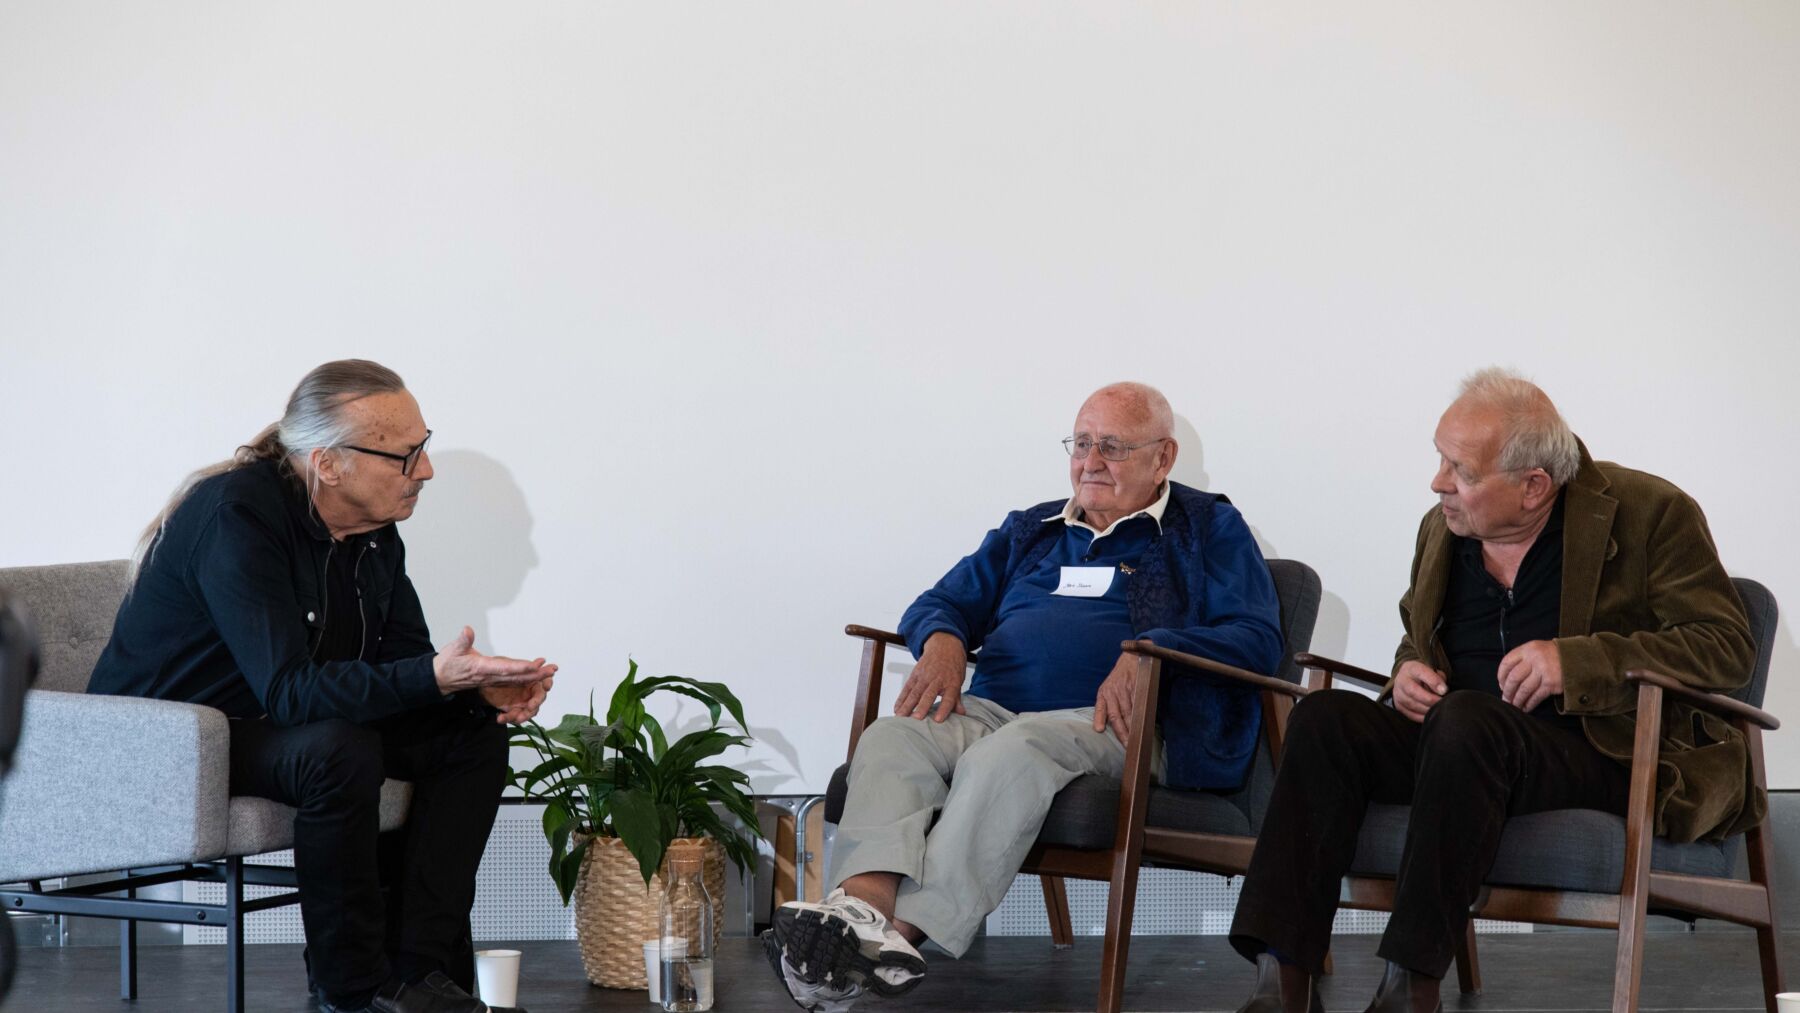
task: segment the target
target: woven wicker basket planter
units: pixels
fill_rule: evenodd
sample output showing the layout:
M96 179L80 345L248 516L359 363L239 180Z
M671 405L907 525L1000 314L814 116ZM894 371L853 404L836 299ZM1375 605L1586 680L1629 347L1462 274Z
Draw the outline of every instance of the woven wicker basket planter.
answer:
M659 871L646 889L637 860L618 838L595 838L584 857L572 897L579 946L585 974L590 982L601 987L647 990L642 943L659 937L659 906L663 890L663 876ZM716 947L724 918L726 852L720 843L710 838L678 839L675 844L697 844L706 847L703 878L714 907L714 943Z

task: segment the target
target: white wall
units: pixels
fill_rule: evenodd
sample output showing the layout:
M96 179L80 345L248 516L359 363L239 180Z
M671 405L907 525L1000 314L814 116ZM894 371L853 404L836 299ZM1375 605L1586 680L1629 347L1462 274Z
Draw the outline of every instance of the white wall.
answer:
M0 500L0 566L122 556L176 481L270 422L299 374L323 359L361 354L398 367L425 405L439 473L405 532L435 628L474 622L492 649L549 656L565 666L548 711L576 710L635 656L651 671L727 680L741 691L762 744L751 761L762 790L820 789L842 754L857 648L838 632L847 621L885 625L1008 510L1066 492L1060 438L1089 389L1120 377L1160 383L1184 420L1179 479L1231 494L1272 553L1310 561L1329 592L1316 645L1378 668L1391 656L1415 523L1430 502L1431 430L1459 375L1497 361L1537 377L1597 454L1666 475L1702 501L1727 564L1800 609L1794 385L1800 368L1800 7L1790 3L1269 6L1153 4L96 4L19 0L0 7L0 414L7 464ZM1770 706L1800 723L1800 649L1784 621ZM1800 788L1800 733L1770 738L1772 781Z

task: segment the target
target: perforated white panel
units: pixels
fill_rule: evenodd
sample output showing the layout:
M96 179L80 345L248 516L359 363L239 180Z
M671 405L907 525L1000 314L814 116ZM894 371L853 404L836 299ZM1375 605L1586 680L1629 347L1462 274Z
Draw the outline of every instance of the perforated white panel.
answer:
M1133 935L1227 935L1243 880L1173 869L1146 869L1140 874L1132 930ZM988 918L986 928L989 935L1048 935L1049 927L1040 882L1036 876L1019 876L999 907ZM1104 936L1109 885L1101 882L1066 880L1072 927L1077 935ZM1385 928L1388 916L1384 913L1340 910L1334 923L1334 932L1347 934L1378 933ZM1477 920L1477 932L1530 932L1531 925Z

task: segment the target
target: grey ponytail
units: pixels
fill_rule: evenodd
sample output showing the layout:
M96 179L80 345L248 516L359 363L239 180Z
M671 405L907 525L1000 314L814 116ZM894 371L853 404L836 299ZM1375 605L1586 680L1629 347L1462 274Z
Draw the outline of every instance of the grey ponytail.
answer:
M289 472L310 458L312 450L338 448L353 438L343 407L365 396L405 390L404 380L392 370L368 360L352 359L328 362L313 369L294 387L281 420L265 428L250 442L238 448L231 458L195 471L182 481L162 510L145 529L131 557L130 580L133 585L142 566L147 562L167 521L198 484L215 476L264 461L277 461ZM344 458L345 467L351 466L352 457Z

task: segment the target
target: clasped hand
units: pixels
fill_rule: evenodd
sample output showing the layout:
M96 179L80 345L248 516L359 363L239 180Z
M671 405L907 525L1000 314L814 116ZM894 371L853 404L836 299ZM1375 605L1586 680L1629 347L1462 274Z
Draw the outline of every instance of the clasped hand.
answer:
M502 723L520 723L531 719L536 715L552 685L557 666L539 658L529 661L499 656L484 655L473 649L473 629L465 626L456 637L437 654L432 662L439 691L445 694L475 688L484 700L499 711L496 721Z

